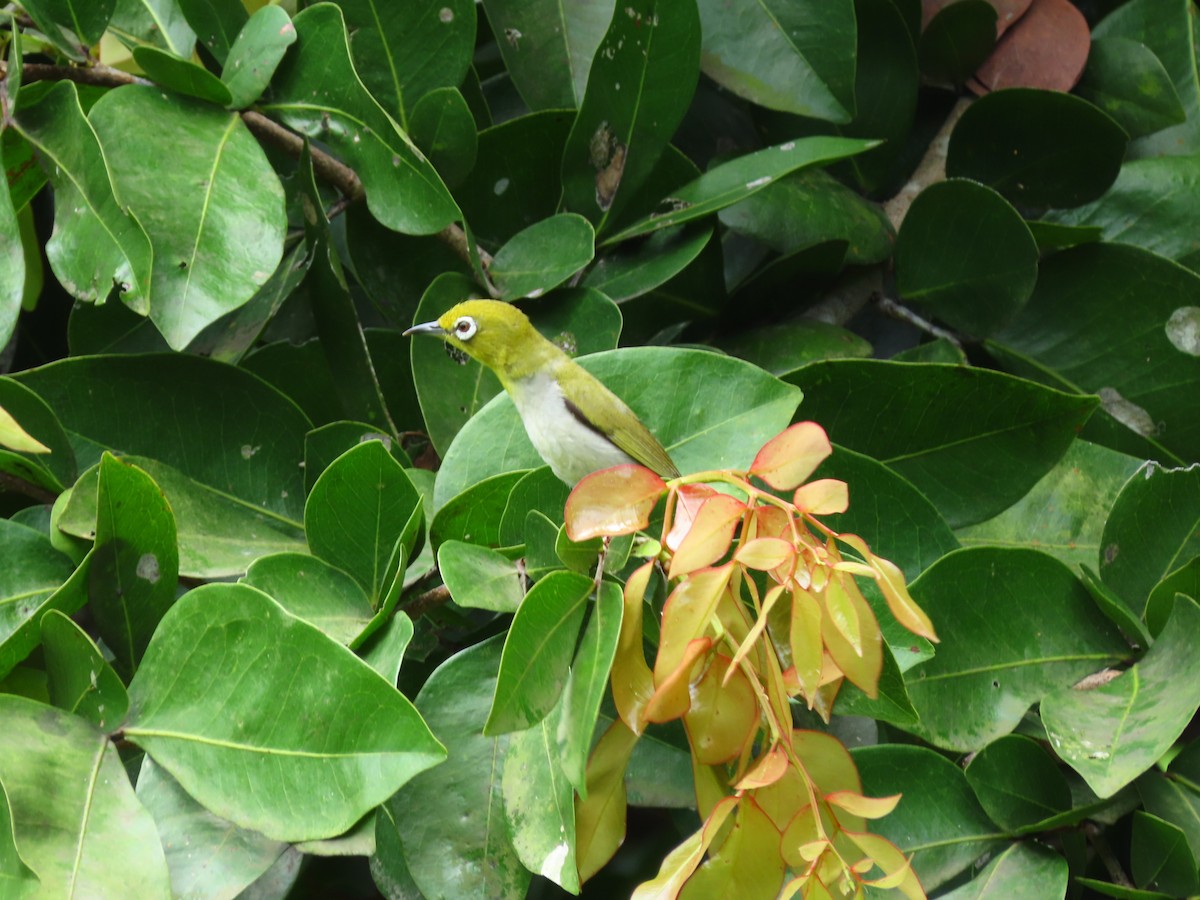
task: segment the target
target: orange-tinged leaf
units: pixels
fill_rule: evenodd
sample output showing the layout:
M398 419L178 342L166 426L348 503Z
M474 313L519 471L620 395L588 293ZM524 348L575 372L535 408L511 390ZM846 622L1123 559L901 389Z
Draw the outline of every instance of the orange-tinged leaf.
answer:
M795 590L792 599L792 612L789 637L796 678L811 706L821 682L824 656L824 648L822 636L822 611L816 600L807 591Z
M695 571L678 584L667 599L663 609L659 650L654 666L655 685L661 685L663 680L677 669L689 642L703 634L728 583L733 570L733 563L727 563L722 566Z
M642 714L642 721L660 723L679 718L688 711L691 701L691 675L699 659L711 649L712 640L706 637L693 640L684 649L683 656L675 669L667 673L644 708Z
M926 900L926 895L908 859L899 848L886 839L877 835L866 833L855 833L847 831L846 836L853 842L882 870L886 873L883 878L867 881L867 884L900 891L911 900Z
M621 718L630 729L641 734L643 709L654 693L653 675L644 657L642 623L645 592L655 564L649 561L637 569L626 581L624 592L624 611L610 678L614 702Z
M782 831L781 854L785 860L792 868L797 870L805 868L815 857L807 858L803 855L804 849L820 838L814 807L810 804L799 808Z
M767 591L758 618L737 649L733 658L732 667L725 676L727 680L759 641L768 624L770 612L784 593L783 585L776 585Z
M742 501L725 494L715 494L704 501L690 527L671 560L667 577L672 580L715 562L728 552L734 532L745 514L747 507Z
M618 719L609 728L596 744L589 759L586 772L587 800L576 799L576 853L581 881L586 881L612 858L625 836L627 807L624 774L638 737Z
M826 606L827 615L822 619L822 634L826 649L833 661L848 679L873 699L877 696L877 686L883 663L882 638L878 623L869 605L852 582L843 586L844 595L853 607L858 625L860 642L857 647L852 645L840 629L834 625L832 612ZM826 598L832 593L827 590Z
M835 791L826 795L826 800L831 806L839 808L859 817L869 819L876 819L888 815L895 809L901 798L900 794L879 798L870 798L853 791Z
M665 857L655 878L639 885L631 896L631 900L675 900L684 883L696 869L712 841L729 816L739 806L739 797L727 797L715 807L699 830L688 838Z
M745 674L731 665L728 656L716 655L700 680L690 691L690 707L684 717L684 723L695 760L701 764L714 765L727 762L739 755L759 723L758 708L754 692Z
M740 791L764 788L777 783L789 770L789 761L784 750L781 746L776 745L760 758L740 780L736 783L735 788Z
M666 486L660 477L648 469L635 464L626 464L595 472L582 479L570 493L565 508L566 533L571 540L578 542L597 537L631 534L647 526L649 517Z
M785 878L785 865L780 854L780 836L771 821L748 795L742 799L731 827L719 846L712 849L708 858L688 881L680 895L680 900L709 900L713 898L775 898Z
M673 552L677 550L690 529L704 501L717 494L716 490L707 484L681 484L674 492L675 501L672 513L671 527L665 539L666 546Z
M728 781L725 775L723 766L710 766L697 763L694 757L690 757L696 798L696 809L701 818L705 818L712 813L718 804L731 794Z
M801 771L793 765L789 765L782 776L772 783L757 790L755 794L756 800L773 821L779 830L784 830L800 810L810 806L816 797L816 791L811 791Z
M796 490L793 500L794 505L803 512L816 516L843 513L849 508L848 486L845 482L834 479L820 479L802 485Z
M829 620L858 656L862 657L864 636L862 626L853 594L858 591L852 580L837 572L831 578L822 597Z
M819 793L823 796L840 791L862 794L862 783L853 759L846 747L835 737L826 733L809 730L795 730L792 736L792 746ZM844 823L852 822L855 831L866 831L866 826L862 819L849 813L839 820Z
M749 471L777 490L791 490L802 484L832 451L832 447L824 429L814 422L801 422L793 425L766 443L758 453Z
M888 604L889 609L898 622L913 633L935 642L939 640L930 619L909 595L903 574L899 568L889 560L880 557L870 556L872 564L878 574L877 582Z
M795 558L795 550L790 542L781 538L769 537L758 537L743 544L736 552L734 558L737 562L751 569L772 572L776 570L790 568Z
M755 507L754 512L756 523L756 537L773 537L782 538L790 543L791 535L791 518L785 510L775 505L764 504Z

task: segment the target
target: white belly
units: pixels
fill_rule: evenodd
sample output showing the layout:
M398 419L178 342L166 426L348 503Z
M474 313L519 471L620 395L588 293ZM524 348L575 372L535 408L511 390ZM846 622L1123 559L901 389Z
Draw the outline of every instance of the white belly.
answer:
M535 375L510 392L532 444L557 477L572 486L587 475L597 470L635 461L607 438L580 422L568 409L556 382L549 375Z

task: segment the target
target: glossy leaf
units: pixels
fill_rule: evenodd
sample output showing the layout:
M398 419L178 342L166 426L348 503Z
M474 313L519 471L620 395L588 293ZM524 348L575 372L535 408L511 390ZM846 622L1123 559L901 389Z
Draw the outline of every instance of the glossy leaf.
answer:
M411 138L422 150L448 185L455 185L461 182L474 166L477 152L476 126L469 107L457 89L453 87L443 87L430 91L418 101L412 111L409 127Z
M525 296L536 297L557 286L589 263L594 256L594 229L583 216L567 213L548 218L519 232L498 251L489 272L500 293L499 299L510 300Z
M286 126L327 145L350 164L362 180L372 214L387 227L409 234L434 234L459 217L459 210L432 166L359 81L352 64L342 11L331 4L318 4L303 11L294 20L298 40L280 66L272 83L272 99L262 110L279 117Z
M705 765L718 765L730 761L741 753L759 723L759 713L753 688L745 673L732 665L728 657L717 655L710 666L692 689L692 701L684 720L695 761Z
M672 192L664 202L668 209L656 211L623 229L603 242L607 245L649 233L711 214L748 198L777 180L800 169L830 163L872 149L876 142L844 138L819 136L798 139L753 152L714 166L702 175Z
M660 231L653 234L643 243L619 245L606 255L595 261L584 277L582 284L599 290L618 302L642 295L666 283L692 263L707 245L712 236L712 227L703 223Z
M1048 556L1027 549L975 548L947 554L912 584L913 597L938 626L942 642L935 657L909 670L904 677L911 699L921 718L912 731L940 747L972 751L1013 730L1029 707L1060 688L1067 688L1085 676L1126 658L1128 647L1067 568ZM961 602L964 595L974 598L968 605ZM986 642L976 639L982 633L990 636Z
M695 571L686 579L678 583L667 599L663 611L659 650L654 667L655 685L660 687L679 670L680 665L689 655L689 644L703 635L729 582L733 569L732 562L719 566Z
M993 190L970 181L954 179L937 183L921 192L906 215L896 245L897 284L903 298L918 304L952 326L976 336L988 335L1013 316L1031 296L1037 277L1038 247L1019 213ZM958 2L945 11L966 5Z
M116 284L126 305L144 315L150 310L152 293L151 272L153 253L151 243L138 220L126 213L117 198L100 141L81 108L74 84L61 81L30 105L23 105L13 125L47 163L46 172L55 188L56 230L45 249L53 272L69 294L89 302L102 302Z
M87 600L86 589L87 565L81 565L72 576L73 567L69 559L57 550L46 536L24 525L6 519L0 521L0 545L5 559L15 561L0 568L0 674L6 675L40 643L39 623L42 615L47 609L59 609L69 614L81 608Z
M703 502L674 553L668 569L668 579L672 580L702 567L712 565L729 551L735 530L747 513L747 506L738 499L722 494L715 494Z
M578 361L620 396L653 430L683 472L747 466L760 445L787 425L799 399L798 392L747 363L701 351L666 348L632 348L582 358ZM465 426L446 455L438 475L437 502L443 503L473 482L498 472L541 465L539 458L528 441L515 410L507 396L494 399ZM662 385L678 384L696 399L684 407Z
M296 40L296 32L287 13L280 6L266 5L257 10L242 27L231 45L223 64L221 78L230 93L229 107L237 109L245 108L257 101L270 82L286 51Z
M311 624L339 643L349 645L356 640L371 621L374 611L365 591L352 577L319 558L305 553L291 552L261 557L252 563L240 581L267 594L290 614Z
M515 612L524 597L517 568L511 560L497 552L486 547L454 540L449 540L440 545L437 552L438 568L455 602L461 607L478 608L507 613Z
M52 703L59 708L79 716L103 731L112 731L123 721L129 707L129 699L124 684L86 633L67 616L56 610L50 610L40 618L41 634Z
M1078 93L1114 118L1132 138L1140 137L1186 121L1186 114L1167 71L1151 49L1138 41L1116 36L1092 40L1086 68L1077 87Z
M422 501L419 493L400 466L379 441L368 441L346 452L325 470L314 485L305 508L305 532L309 545L316 555L351 574L367 592L373 606L377 606L394 574L394 553L399 538L408 554L413 553L420 534L419 521Z
M16 848L11 809L7 793L0 783L0 876L4 881L14 900L23 900L37 890L40 880L34 871L28 867Z
M999 738L975 755L966 769L967 779L991 819L1008 831L1016 831L1055 816L1071 808L1072 798L1068 783L1054 760L1039 744L1027 737L1013 734Z
M57 492L69 485L76 478L75 456L67 435L55 413L33 390L8 377L0 377L0 418L6 421L0 424L0 470L21 479Z
M503 642L497 637L457 653L433 672L417 699L418 709L448 748L448 761L405 786L387 805L397 822L405 860L415 882L426 896L473 896L478 894L503 900L520 900L525 897L531 875L520 863L505 827L496 827L504 818L501 777L509 736L490 738L481 734L495 688ZM412 816L412 810L439 808L443 816ZM454 867L445 865L449 854L459 861Z
M988 94L973 103L963 115L951 136L946 163L947 176L977 180L999 192L1014 203L1027 206L1071 207L1096 199L1110 186L1118 174L1128 138L1118 124L1094 106L1074 96L1058 92L1018 88Z
M7 344L15 327L20 310L26 282L26 265L18 221L7 180L0 188L0 340Z
M1049 849L1032 842L1018 842L996 855L974 879L951 891L940 895L948 900L999 900L1004 897L1016 900L1034 900L1043 896L1067 894L1069 875L1067 861Z
M665 482L648 469L633 463L599 471L585 477L572 491L565 508L566 532L572 541L584 541L596 537L629 534L648 526L651 512L666 489Z
M549 574L535 585L525 597L513 620L506 639L491 711L484 726L484 734L491 736L528 728L544 719L558 702L574 650L587 599L593 587L591 579L576 573L560 571Z
M41 28L56 25L68 29L86 45L98 43L107 26L116 4L115 0L34 0L23 5Z
M921 35L919 48L921 68L924 73L939 81L960 84L968 79L990 55L996 44L997 20L996 10L984 0L967 0L946 5L927 23Z
M236 0L177 0L178 5L189 25L195 30L198 40L220 64L224 65L236 36L248 19L247 10Z
M1131 846L1131 862L1135 883L1142 887L1178 896L1192 895L1200 888L1200 879L1197 875L1197 863L1182 830L1171 824L1141 811L1134 811Z
M1062 689L1042 699L1041 715L1056 753L1084 777L1090 787L1101 797L1109 797L1155 763L1174 742L1200 706L1200 680L1193 670L1197 668L1192 649L1200 633L1200 606L1185 597L1177 601L1170 618L1152 648L1137 664L1106 684L1090 689ZM1121 728L1113 729L1112 722L1121 722Z
M643 726L643 713L654 692L653 675L646 661L643 649L643 615L647 589L654 570L652 562L647 562L632 573L626 581L623 593L623 613L617 647L612 666L611 686L614 703L623 722L634 734L640 734Z
M1196 556L1163 578L1150 593L1145 610L1146 624L1151 634L1157 635L1165 625L1176 602L1178 593L1200 601L1200 556Z
M854 113L853 85L854 81L855 20L853 4L847 0L828 3L811 0L788 4L771 2L739 11L715 0L701 0L699 6L705 39L701 63L705 73L727 89L764 107L835 122L847 122Z
M161 47L182 58L187 58L192 55L196 41L196 35L183 14L178 3L171 0L118 0L109 24L109 30L128 46L147 44Z
M5 723L5 740L0 743L0 778L7 792L19 854L39 876L41 891L48 895L67 896L82 885L98 900L131 896L160 897L169 895L168 871L153 820L136 798L115 747L106 736L81 718L23 698L0 694L0 715Z
M614 855L625 837L627 804L625 784L625 772L631 755L637 745L637 737L622 721L615 721L599 740L588 762L586 791L582 793L575 809L576 845L580 880L587 881Z
M803 483L832 452L832 447L824 429L815 422L810 421L794 424L766 443L759 452L749 470L751 474L757 475L771 486L779 490L791 490Z
M595 54L580 107L564 149L562 165L563 192L562 207L590 219L600 232L646 181L687 110L699 76L701 25L694 0L631 0L626 5L616 4L609 27Z
M210 810L234 822L280 840L303 840L339 835L416 774L442 761L446 754L412 705L365 664L310 624L293 617L259 591L245 585L211 584L187 592L164 619L130 687L132 711L125 733ZM213 771L226 771L231 778L211 778ZM344 704L345 696L355 696L353 708Z
M835 360L815 363L787 376L787 380L803 388L806 398L804 415L821 423L835 443L866 454L886 464L927 495L952 527L964 525L995 515L1025 494L1060 458L1095 405L1095 400L1054 391L991 371L948 365L899 363L868 360ZM880 409L889 409L889 416L879 417Z
M141 46L133 49L134 60L153 82L174 92L220 106L231 106L232 97L228 88L219 78L200 65L189 60L182 59L168 52L152 46Z

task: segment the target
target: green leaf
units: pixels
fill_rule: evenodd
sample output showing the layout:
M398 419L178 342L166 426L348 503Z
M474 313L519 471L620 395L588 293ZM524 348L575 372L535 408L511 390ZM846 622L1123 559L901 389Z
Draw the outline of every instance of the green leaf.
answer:
M523 230L512 238L496 253L489 273L500 292L499 299L510 300L525 296L536 297L557 286L588 264L593 259L595 232L587 219L572 213L565 213L545 219Z
M1013 734L1000 737L979 751L966 768L967 779L990 818L1007 831L1016 832L1072 809L1072 799L1069 786L1055 760L1035 741L1025 736Z
M722 209L719 214L720 221L735 232L753 237L782 254L791 254L831 240L845 240L847 244L846 263L864 265L881 262L891 255L895 236L891 226L881 209L821 170L806 170L781 178L745 200Z
M209 811L184 791L180 785L148 756L144 756L136 787L137 798L154 819L162 844L170 874L172 895L179 897L207 895L236 896L269 869L286 850L287 844L248 829L241 828Z
M1082 98L1090 101L1115 119L1132 138L1141 137L1185 122L1187 116L1168 73L1152 50L1143 44L1123 37L1111 37L1092 40L1085 70L1075 89Z
M1200 265L1200 253L1189 235L1200 226L1200 214L1196 211L1200 200L1200 156L1169 156L1130 161L1122 167L1120 175L1103 197L1088 205L1059 212L1053 217L1056 222L1099 229L1100 240L1134 245L1179 262L1194 270Z
M0 779L7 790L19 854L38 875L44 896L71 896L85 886L87 895L100 900L136 897L156 898L170 896L168 871L154 821L137 800L114 745L98 729L78 717L17 696L0 695L0 718L5 722L5 740L0 743Z
M997 37L997 10L984 0L961 0L942 7L932 18L921 33L919 45L920 66L923 73L935 80L957 84L967 81L992 53Z
M987 94L970 105L952 132L946 160L947 176L973 179L995 189L1013 203L1024 206L1071 207L1096 199L1112 184L1119 171L1128 139L1119 125L1099 109L1078 97L1056 91L1015 88Z
M477 156L477 134L474 119L462 94L455 87L442 87L423 95L413 108L409 126L411 137L426 155L448 185L460 184L474 166Z
M88 635L74 622L60 611L51 609L40 618L40 627L51 701L55 706L90 722L102 731L111 732L122 723L129 709L129 699L125 686Z
M1069 868L1066 860L1046 847L1030 842L1019 842L1012 844L989 861L985 868L972 880L950 892L939 895L944 900L1040 900L1044 897L1067 896L1069 877Z
M611 2L572 3L561 0L485 0L484 6L506 69L523 100L533 110L576 109L583 98L594 56L612 17L615 4Z
M592 579L576 573L560 571L548 574L532 588L520 605L506 638L491 711L484 726L484 734L491 736L526 729L544 719L558 703L574 651L587 599L593 588Z
M0 556L7 561L0 569L0 677L6 675L34 649L40 641L39 624L42 614L49 609L59 609L72 614L86 603L86 581L87 565L81 565L72 576L73 567L69 559L57 550L46 536L33 529L6 519L0 519Z
M925 494L954 528L973 523L995 515L1023 496L1060 458L1096 405L1096 400L1052 390L992 371L945 364L901 363L875 360L832 360L811 364L785 378L803 389L806 399L802 417L820 422L833 442L883 461Z
M1165 69L1187 116L1187 121L1175 126L1163 129L1134 142L1131 148L1133 158L1188 154L1200 151L1200 79L1196 67L1197 39L1192 27L1193 8L1186 0L1131 0L1120 5L1094 27L1093 39L1125 38L1141 43L1154 53Z
M412 114L419 100L435 88L460 86L469 68L476 35L476 13L471 0L420 0L398 6L378 0L336 0L346 21L354 67L365 86L388 114L403 124Z
M909 587L913 597L932 619L941 639L936 656L906 672L906 685L921 720L910 730L937 746L966 752L978 749L1015 728L1028 708L1055 690L1071 686L1085 676L1123 659L1130 652L1118 632L1096 608L1089 594L1062 563L1036 551L1016 548L969 548L948 554L928 569ZM1111 720L1096 721L1097 726L1111 729Z
M646 181L689 107L699 75L701 26L694 0L632 0L616 4L609 27L595 54L583 99L562 156L563 209L585 215L601 232Z
M799 400L799 392L746 362L704 351L660 347L627 348L580 358L579 362L622 398L658 437L683 472L722 468L746 468L762 444L787 426ZM504 396L495 398L464 427L445 456L437 480L435 501L439 507L470 485L492 475L521 468L540 467L541 462L526 435L511 400ZM693 398L689 405L677 402L676 390Z
M1047 221L1025 221L1038 245L1039 252L1046 256L1056 251L1087 243L1095 243L1101 239L1102 231L1099 227L1069 226Z
M431 542L435 550L448 540L460 540L487 547L500 547L500 528L508 497L515 486L526 473L522 470L485 478L449 500L438 509L430 528Z
M38 152L55 191L55 232L45 246L48 259L57 279L71 295L89 302L102 302L116 284L125 303L144 316L151 308L153 248L139 220L127 214L118 200L101 143L81 108L75 86L69 82L58 82L31 105L23 105L12 125Z
M414 555L420 532L421 497L402 468L379 441L368 441L346 452L325 470L314 485L305 508L305 533L314 554L351 574L367 592L373 606L377 607L393 575L393 554L398 541L409 556Z
M1143 459L1150 455L1165 462L1200 459L1200 420L1192 414L1200 380L1196 357L1200 350L1190 336L1200 279L1192 272L1143 250L1117 244L1084 245L1055 255L1041 263L1037 288L1023 311L986 346L1011 369L1062 388L1100 394L1103 412L1082 436Z
M109 31L128 46L147 44L161 47L182 58L189 58L193 53L196 37L175 0L118 0L109 25Z
M306 487L306 493L310 492L318 477L343 453L363 443L373 440L380 441L402 468L411 468L412 462L392 437L362 423L347 421L337 421L313 430L305 438L304 464Z
M620 586L611 582L603 582L570 670L560 706L557 727L553 735L554 757L561 762L561 772L583 799L587 797L586 768L594 734L617 646L623 612L623 598ZM542 721L542 728L550 727L552 717Z
M21 4L42 30L46 30L46 24L53 23L68 29L84 43L89 45L98 43L108 24L117 0L27 0Z
M392 684L396 684L405 652L414 635L414 625L412 620L404 611L394 611L391 615L357 650L361 658L366 662L387 681Z
M1142 888L1160 891L1173 896L1192 896L1200 889L1200 879L1197 875L1197 862L1181 829L1158 818L1138 810L1133 813L1131 847L1131 866L1135 884Z
M152 46L134 47L133 56L135 61L153 82L177 93L221 106L232 106L232 96L227 86L216 76L202 66Z
M147 457L127 456L120 461L145 472L162 493L173 516L179 552L179 574L186 577L207 579L241 575L256 558L273 553L304 549L304 538L299 521L284 517L192 479L170 466ZM57 524L64 533L91 539L97 531L99 469L95 467L84 473L73 489Z
M286 11L276 5L266 5L257 10L242 27L230 47L222 68L221 78L230 93L229 107L242 110L258 100L270 82L286 51L296 40L296 32Z
M37 890L40 880L37 875L22 859L16 847L11 808L7 792L0 782L0 880L13 900L24 900Z
M531 728L511 735L505 755L502 779L504 810L514 849L524 866L572 893L578 893L580 888L575 847L576 840L574 794L573 788L564 771L555 738L561 716L561 703L549 716Z
M836 137L817 136L798 139L762 149L714 166L694 180L680 187L662 201L666 208L654 212L606 239L602 245L609 245L707 215L744 200L786 175L804 168L822 165L858 154L876 146L878 142Z
M349 645L361 634L376 613L365 592L351 576L318 558L304 553L292 552L261 557L252 563L239 581L265 592L289 613L312 624L338 643Z
M386 227L412 234L433 234L460 217L459 210L438 175L395 122L370 95L354 71L341 10L326 2L304 9L294 20L298 40L283 61L272 82L272 100L261 108L279 119L288 127L322 143L346 161L362 179L371 213Z
M871 345L861 337L849 330L817 320L800 318L747 331L741 331L715 341L714 345L727 353L755 364L773 374L781 377L807 364L825 359L870 357L872 353Z
M99 467L95 542L89 586L89 604L95 616L97 630L125 672L133 673L162 617L175 600L179 569L179 556L174 515L164 493L148 473L105 452Z
M690 225L659 231L651 235L643 242L629 242L615 247L590 267L582 282L584 286L596 289L618 302L642 295L664 284L690 265L708 244L713 234L713 227L707 223L695 223Z
M1200 847L1200 793L1194 765L1196 746L1195 741L1185 748L1171 763L1165 773L1153 768L1136 781L1137 792L1147 812L1173 824L1184 832L1194 855Z
M897 285L903 299L916 303L953 327L975 336L989 335L1014 316L1032 294L1038 273L1038 248L1024 220L1011 205L991 189L970 181L953 179L934 184L920 193L905 216L896 244ZM946 12L967 4L961 3L946 8ZM991 10L982 0L974 1Z
M499 900L523 900L532 877L517 857L506 828L500 826L504 818L501 775L509 736L487 737L481 733L490 707L501 657L500 636L455 654L432 674L417 697L418 708L448 747L448 761L407 785L386 805L396 824L408 869L425 897L487 897ZM439 815L412 815L413 810L439 809Z
M1152 642L1151 634L1141 620L1132 612L1124 601L1105 585L1092 566L1085 564L1079 564L1081 580L1102 613L1118 627L1131 645L1136 648L1149 646Z
M803 0L787 3L772 0L738 9L717 0L699 0L704 41L701 62L704 73L729 90L761 106L834 122L847 122L854 113L855 17L852 0Z
M872 832L887 838L912 857L912 865L926 891L933 891L965 870L979 857L996 849L1004 835L988 819L971 789L961 769L943 756L927 748L892 744L858 748L852 754L862 779L864 793L869 796L903 795L903 800L894 812L872 824Z
M438 569L455 603L462 607L486 609L503 613L515 613L524 596L518 571L514 562L496 551L474 544L449 539L441 545L437 552Z
M24 295L26 279L26 264L20 228L7 179L0 186L0 342L6 346L13 333Z
M1200 467L1193 466L1185 469L1164 469L1151 461L1129 479L1114 503L1104 529L1099 564L1100 576L1125 602L1134 613L1143 616L1149 595L1161 579L1200 554Z
M33 390L10 378L0 376L0 407L24 433L48 449L48 454L14 450L0 442L0 470L14 476L57 493L74 480L76 474L74 453L60 422L50 407Z
M839 716L860 716L895 725L908 730L918 719L918 715L909 697L897 656L901 655L907 668L933 656L932 645L924 639L913 637L910 633L907 645L887 643L890 616L880 615L884 605L881 601L876 612L885 631L885 642L882 648L883 665L877 685L877 697L871 698L853 683L845 682L839 691L834 706L834 713ZM895 632L900 630L893 620L890 630ZM865 592L871 600L872 592Z
M307 623L293 617L262 593L246 585L209 584L186 593L165 617L129 687L133 706L125 734L179 781L185 790L218 815L279 840L309 840L339 835L416 774L441 762L446 754L410 702L349 651Z
M1055 752L1085 779L1100 797L1108 797L1153 765L1180 735L1200 705L1200 665L1193 652L1200 635L1200 606L1190 599L1181 598L1155 644L1137 664L1114 679L1096 688L1081 690L1063 688L1043 698L1040 712Z
M254 375L232 366L181 354L150 354L141 356L81 357L67 359L21 373L16 379L39 394L56 413L74 444L81 468L98 463L103 449L152 457L177 468L183 474L247 502L296 521L302 517L305 492L301 466L304 438L312 425L295 404Z
M1141 464L1138 460L1086 441L1074 440L1056 464L1017 502L993 518L956 530L956 537L965 546L989 545L1030 547L1051 555L1073 568L1081 564L1095 566L1100 556L1102 530L1114 501L1127 480Z
M221 65L225 64L236 36L248 19L246 8L237 0L178 0L178 4L189 24L195 31L200 42Z
M237 115L166 96L151 86L130 85L110 91L97 102L88 116L107 154L120 195L150 235L154 250L153 280L155 299L148 314L173 348L181 349L207 325L249 300L269 279L282 258L286 225L283 190L263 151ZM145 179L145 172L166 158L173 164L158 168L155 179Z
M1151 634L1157 635L1165 625L1176 602L1176 595L1180 593L1200 601L1200 554L1163 578L1151 591L1145 609L1145 620Z

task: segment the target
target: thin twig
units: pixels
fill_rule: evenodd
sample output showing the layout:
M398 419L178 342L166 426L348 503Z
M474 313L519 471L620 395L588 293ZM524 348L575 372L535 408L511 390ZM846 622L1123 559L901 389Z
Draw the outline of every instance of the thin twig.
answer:
M898 320L906 322L934 337L943 339L951 343L961 351L963 347L962 340L957 334L934 324L908 308L886 296L880 296L877 300L877 304L881 311Z
M53 503L57 496L54 492L48 490L39 485L33 483L9 473L0 472L0 490L21 494L41 503Z
M443 584L429 590L419 595L401 608L410 618L414 620L431 610L449 601L451 596L448 588Z

